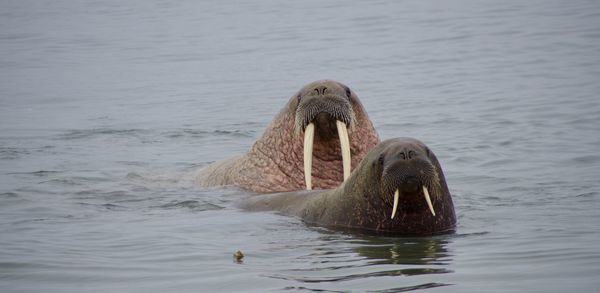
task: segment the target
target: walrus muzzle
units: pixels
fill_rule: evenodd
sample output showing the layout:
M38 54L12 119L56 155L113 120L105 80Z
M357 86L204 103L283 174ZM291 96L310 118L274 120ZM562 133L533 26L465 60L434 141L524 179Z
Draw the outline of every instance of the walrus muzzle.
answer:
M327 138L332 131L333 120L335 122L335 126L340 143L342 156L344 180L348 178L351 172L351 158L348 128L352 126L355 119L355 115L348 97L327 93L326 88L322 89L317 88L312 92L303 96L299 96L299 101L295 117L295 124L296 132L304 131L304 170L306 187L307 191L312 189L312 165L313 147L315 132L315 128L323 133Z
M388 166L384 166L382 174L382 195L390 194L393 198L391 219L394 219L399 203L401 196L406 198L406 200L415 200L410 197L422 195L429 210L434 217L436 214L431 201L430 190L436 194L440 187L438 175L433 164L426 157L411 150L405 152L401 152L397 155L398 159Z

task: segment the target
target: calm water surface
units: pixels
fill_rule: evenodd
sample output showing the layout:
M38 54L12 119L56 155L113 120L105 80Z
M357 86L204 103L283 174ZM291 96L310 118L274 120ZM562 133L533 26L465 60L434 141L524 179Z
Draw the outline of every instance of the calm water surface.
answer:
M262 1L1 1L0 6L0 292L74 292L357 291L391 292L417 290L432 292L600 292L600 1ZM287 100L302 84L327 77L346 83L358 93L382 138L413 136L426 142L440 157L456 206L459 224L455 235L421 238L385 238L342 233L306 225L296 219L269 213L250 213L234 208L235 201L250 194L234 188L201 189L190 181L193 171L211 162L247 150ZM232 253L240 248L247 255L242 264L232 262Z

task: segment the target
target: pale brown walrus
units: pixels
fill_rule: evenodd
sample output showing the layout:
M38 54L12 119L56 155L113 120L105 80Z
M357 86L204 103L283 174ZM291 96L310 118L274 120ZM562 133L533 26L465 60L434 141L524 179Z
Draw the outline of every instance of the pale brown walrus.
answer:
M367 152L379 142L378 135L356 94L346 86L338 82L330 80L319 80L306 85L290 98L288 102L267 128L261 137L255 142L247 153L214 163L199 171L195 180L203 186L235 185L248 190L261 193L289 191L314 188L321 189L334 188L350 175L352 167L357 165Z
M410 235L428 235L453 232L456 225L456 218L452 198L447 186L445 178L438 160L432 151L420 141L409 138L397 138L384 141L371 150L342 185L332 190L308 191L301 191L255 196L248 198L241 203L240 207L254 211L269 210L277 210L285 214L299 217L307 223L345 230L355 230L375 234Z

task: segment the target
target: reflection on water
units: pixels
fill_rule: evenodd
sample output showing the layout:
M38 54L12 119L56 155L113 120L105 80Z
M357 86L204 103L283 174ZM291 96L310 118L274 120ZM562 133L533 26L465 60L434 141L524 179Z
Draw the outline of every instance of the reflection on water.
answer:
M338 234L326 235L332 232L319 228L319 232L325 234L319 237L319 241L323 241L326 245L316 247L312 253L299 257L309 265L272 274L265 275L270 278L296 282L298 286L287 287L287 289L299 289L313 291L330 291L326 288L332 285L337 286L356 282L367 283L380 278L395 280L396 286L387 288L380 285L371 288L368 292L399 292L453 285L449 283L440 282L435 276L452 273L452 255L447 247L452 243L453 236L441 236L425 238L412 237L408 238L394 238L352 235L344 237ZM419 277L428 277L421 283L415 284L409 279L419 279ZM404 283L406 286L397 286ZM377 287L381 289L372 290Z
M415 285L414 286L396 287L387 289L377 290L369 290L364 292L385 293L402 292L406 292L427 289L447 286L446 284L430 283ZM350 292L348 291L329 290L323 289L318 289L301 286L289 286L281 289L284 290L304 291L319 292Z
M452 256L446 248L450 240L453 239L448 236L437 236L439 237L419 238L397 238L371 238L362 246L355 248L358 254L373 260L371 264L390 264L413 265L449 265L452 261ZM424 269L424 273L431 273L430 269ZM449 272L451 271L440 270L437 272Z

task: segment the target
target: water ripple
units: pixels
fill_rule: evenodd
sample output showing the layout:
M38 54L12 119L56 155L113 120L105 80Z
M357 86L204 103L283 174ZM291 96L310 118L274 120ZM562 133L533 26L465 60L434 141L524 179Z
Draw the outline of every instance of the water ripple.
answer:
M318 283L337 282L348 281L358 279L364 279L373 277L406 276L410 276L434 274L444 274L451 273L454 271L443 268L407 268L405 269L401 269L380 271L356 274L351 274L339 276L325 277L308 277L284 275L279 274L271 275L266 275L266 277L277 279L290 280L305 283Z
M422 284L416 285L411 286L397 287L387 289L377 290L367 290L364 292L381 293L407 292L428 289L447 286L451 286L453 284L435 283L426 283ZM318 292L333 292L337 293L344 292L349 292L344 290L341 291L335 290L322 289L310 288L302 286L288 286L282 289L285 290L303 291Z
M11 147L6 147L2 146L1 148L0 146L0 159L8 160L12 160L17 159L25 155L27 155L31 153L28 149L23 148Z
M60 135L57 139L64 140L73 140L88 139L101 136L136 136L144 134L149 132L148 130L138 129L122 129L100 128L95 128L93 129L85 129L71 130L66 133Z
M213 203L197 201L198 200L185 200L181 201L173 201L166 204L159 206L166 209L177 208L184 208L196 211L200 211L219 210L225 207Z
M212 131L193 129L178 129L162 133L162 135L168 138L179 138L183 137L194 138L201 138L219 136L240 137L253 137L255 131L241 130L237 129L229 130L212 130Z

